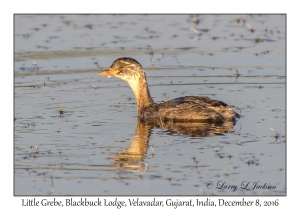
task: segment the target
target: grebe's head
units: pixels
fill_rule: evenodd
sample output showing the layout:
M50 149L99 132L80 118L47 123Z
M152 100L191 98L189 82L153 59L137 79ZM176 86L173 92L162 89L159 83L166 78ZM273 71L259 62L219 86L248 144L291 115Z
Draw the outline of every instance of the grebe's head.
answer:
M124 58L119 58L115 60L112 64L110 68L107 69L100 72L99 71L99 75L110 77L108 76L114 76L126 81L130 83L131 80L136 80L138 77L143 76L144 76L144 72L142 68L141 64L134 59L126 57L122 57Z
M145 74L140 63L133 59L132 58L124 57L125 58L120 58L116 60L112 63L111 67L103 71L99 72L99 75L110 77L108 76L114 76L123 80L126 81L131 88L135 96L137 104L138 114L139 115L141 114L140 110L144 107L146 107L154 103L149 92Z

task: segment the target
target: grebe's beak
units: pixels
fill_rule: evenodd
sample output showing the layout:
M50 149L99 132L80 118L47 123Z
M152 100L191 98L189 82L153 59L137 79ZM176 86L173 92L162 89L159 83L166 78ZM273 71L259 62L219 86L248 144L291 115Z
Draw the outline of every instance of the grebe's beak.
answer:
M99 75L104 76L109 76L107 77L112 76L113 76L117 74L119 71L119 70L113 68L109 68L107 69L102 71L98 73Z

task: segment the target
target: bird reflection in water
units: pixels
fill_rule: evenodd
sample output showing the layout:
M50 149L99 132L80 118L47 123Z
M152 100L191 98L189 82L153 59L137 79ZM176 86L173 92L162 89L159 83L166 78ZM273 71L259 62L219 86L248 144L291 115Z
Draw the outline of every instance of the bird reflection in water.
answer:
M209 136L222 135L225 133L233 133L234 131L233 127L236 123L233 121L227 121L220 124L211 123L207 122L177 122L157 120L142 120L138 119L135 134L128 148L124 149L117 156L110 158L116 161L111 165L119 172L136 172L142 174L146 171L147 167L147 163L144 162L145 159L149 150L149 139L152 133L154 128L163 128L166 135L183 135L191 137L205 137Z

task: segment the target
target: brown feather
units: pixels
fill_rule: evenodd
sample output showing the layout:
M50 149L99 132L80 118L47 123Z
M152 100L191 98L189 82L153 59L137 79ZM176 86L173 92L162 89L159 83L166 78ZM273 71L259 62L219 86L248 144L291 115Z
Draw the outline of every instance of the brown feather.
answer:
M139 119L158 119L161 121L174 121L180 122L205 121L218 123L222 123L226 121L233 121L241 116L234 111L234 106L231 106L221 101L211 99L205 96L188 96L176 98L172 100L158 104L154 103L151 97L146 79L146 75L140 63L131 58L119 58L113 62L112 67L99 73L102 75L107 76L109 72L115 72L115 74L111 75L119 78L127 82L133 91L137 104L137 111Z

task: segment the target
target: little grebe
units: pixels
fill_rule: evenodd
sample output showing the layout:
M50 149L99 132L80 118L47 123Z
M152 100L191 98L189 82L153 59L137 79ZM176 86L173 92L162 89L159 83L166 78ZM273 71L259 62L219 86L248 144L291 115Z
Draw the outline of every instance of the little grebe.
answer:
M176 98L172 100L158 104L154 102L149 92L145 73L140 63L130 57L117 58L108 69L99 72L99 75L106 76L114 76L127 82L131 88L134 94L136 100L138 117L145 120L158 119L163 120L182 121L186 122L197 121L206 121L223 123L225 121L233 121L241 116L234 111L234 106L231 106L221 101L213 100L205 96L188 96Z

